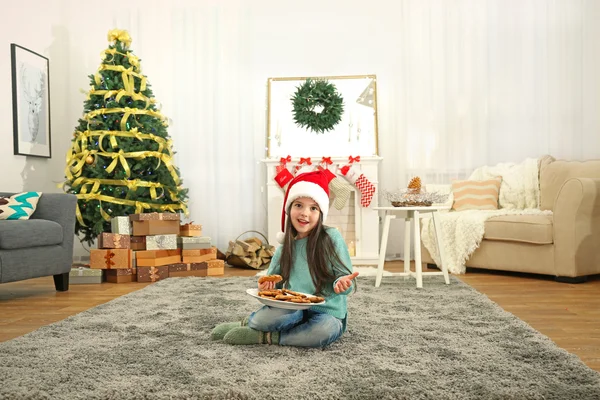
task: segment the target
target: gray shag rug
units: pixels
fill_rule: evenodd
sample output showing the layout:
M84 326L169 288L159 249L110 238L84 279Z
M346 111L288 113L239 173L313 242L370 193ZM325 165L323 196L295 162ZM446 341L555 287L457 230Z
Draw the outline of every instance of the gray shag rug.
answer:
M256 278L170 278L0 345L0 399L6 399L410 399L600 399L600 374L588 368L575 356L559 348L547 338L473 289L454 278L448 286L438 279L426 279L423 289L415 289L414 280L387 276L379 288L374 288L374 277L360 278L358 292L349 298L349 329L342 339L325 349L307 349L265 345L233 346L209 340L210 331L219 322L238 320L261 306L244 291L256 285Z

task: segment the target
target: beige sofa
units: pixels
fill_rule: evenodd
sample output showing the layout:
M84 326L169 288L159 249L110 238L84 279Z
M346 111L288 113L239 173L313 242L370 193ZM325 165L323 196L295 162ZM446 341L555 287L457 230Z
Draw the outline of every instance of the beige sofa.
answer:
M584 282L589 275L600 274L600 160L580 161L555 160L552 156L544 156L540 161L540 179L541 209L554 211L552 216L534 215L500 216L489 219L485 224L485 233L481 244L466 263L467 267L550 275L554 276L557 280L567 282ZM422 245L422 262L430 264L434 263L427 249Z

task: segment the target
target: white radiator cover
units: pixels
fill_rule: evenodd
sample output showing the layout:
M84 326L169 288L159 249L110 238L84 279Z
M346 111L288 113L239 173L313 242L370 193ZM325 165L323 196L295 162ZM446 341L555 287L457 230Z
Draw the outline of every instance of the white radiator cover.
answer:
M376 188L375 194L369 207L365 208L360 205L360 192L355 191L350 198L352 204L339 211L331 205L326 225L337 227L342 233L347 242L354 242L354 256L350 247L353 265L377 265L379 252L379 219L378 212L372 208L378 206L378 176L379 164L382 158L377 156L366 157L362 156L360 162L355 165ZM266 165L266 174L268 230L267 235L270 244L277 246L279 245L276 238L277 233L281 231L281 217L284 192L275 181L276 167L279 163L279 158L260 160ZM331 157L334 166L343 166L348 162L347 157ZM291 166L299 163L299 158L292 159ZM320 156L311 158L317 162L322 158Z

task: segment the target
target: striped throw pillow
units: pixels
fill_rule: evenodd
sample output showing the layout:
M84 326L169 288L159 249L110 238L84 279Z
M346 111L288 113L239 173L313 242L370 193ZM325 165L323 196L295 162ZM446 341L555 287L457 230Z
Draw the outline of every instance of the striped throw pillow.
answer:
M459 181L453 181L452 186L452 190L454 201L451 209L458 211L469 210L494 210L498 209L498 202L500 186L503 178L499 176L492 179L480 181L469 180Z

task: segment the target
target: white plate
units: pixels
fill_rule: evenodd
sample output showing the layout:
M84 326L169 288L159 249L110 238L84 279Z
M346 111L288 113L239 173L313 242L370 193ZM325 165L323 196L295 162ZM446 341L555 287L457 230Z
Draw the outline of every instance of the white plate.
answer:
M321 305L325 304L325 301L318 303L295 303L284 301L273 300L267 299L263 297L258 296L258 288L248 289L247 288L246 293L257 299L260 302L268 306L285 309L296 310L303 310L308 309L315 305ZM309 297L315 297L315 296L303 293L301 293Z

